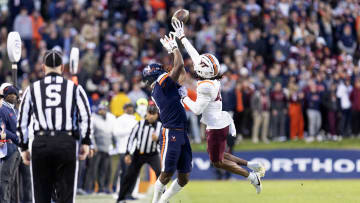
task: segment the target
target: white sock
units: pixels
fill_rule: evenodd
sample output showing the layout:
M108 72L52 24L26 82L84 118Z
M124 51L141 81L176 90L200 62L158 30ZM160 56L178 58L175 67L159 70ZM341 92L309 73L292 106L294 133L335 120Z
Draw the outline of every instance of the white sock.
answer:
M163 193L165 189L166 185L164 185L161 183L159 179L157 179L157 180L154 187L154 193L152 203L158 203L159 200Z
M258 166L258 163L256 162L248 161L247 164L248 167L254 167Z
M176 179L175 179L168 190L162 195L160 200L159 203L164 203L168 200L173 196L179 192L183 187L182 187L178 184L178 180Z

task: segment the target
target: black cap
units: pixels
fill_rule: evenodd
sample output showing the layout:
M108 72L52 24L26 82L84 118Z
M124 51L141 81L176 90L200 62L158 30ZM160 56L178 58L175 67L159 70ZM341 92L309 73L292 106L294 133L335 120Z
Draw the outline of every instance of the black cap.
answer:
M155 114L158 113L158 108L154 105L149 105L147 109L147 112L151 114Z
M5 98L10 94L14 94L18 97L19 97L17 88L13 86L10 86L6 87L3 91L3 97Z
M48 67L54 68L59 66L62 65L62 55L59 51L53 50L49 50L45 52L43 59L43 63Z

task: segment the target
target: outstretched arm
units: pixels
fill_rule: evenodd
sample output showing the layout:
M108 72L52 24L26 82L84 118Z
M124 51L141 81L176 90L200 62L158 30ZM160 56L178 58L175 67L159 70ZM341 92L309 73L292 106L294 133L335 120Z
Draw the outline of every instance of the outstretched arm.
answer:
M172 70L169 74L170 77L175 81L180 83L183 81L179 81L179 80L181 75L185 75L184 62L181 54L178 48L176 49L175 49L173 53L174 55L174 66ZM181 77L181 78L185 78L183 77Z
M183 22L181 22L177 19L173 19L172 26L173 27L175 31L176 37L178 37L180 41L181 41L192 60L194 65L200 64L201 58L200 60L200 56L198 52L186 37L184 31Z
M192 60L194 65L200 64L201 60L199 53L197 51L186 37L183 37L181 41L184 46L186 50L190 56Z
M169 74L169 75L175 82L179 82L179 79L181 75L185 74L184 63L181 53L178 48L178 46L175 37L175 33L171 32L170 31L169 36L165 36L164 38L160 39L160 41L167 50L170 55L171 52L174 56L174 64L173 68Z

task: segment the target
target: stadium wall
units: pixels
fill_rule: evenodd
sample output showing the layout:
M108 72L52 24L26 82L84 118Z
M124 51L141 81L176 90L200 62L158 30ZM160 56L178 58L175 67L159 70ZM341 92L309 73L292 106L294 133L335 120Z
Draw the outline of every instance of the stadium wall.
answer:
M255 160L260 161L266 166L266 174L265 179L360 179L360 150L331 150L309 149L300 149L298 150L268 150L256 151L236 152L235 154L240 157L249 160ZM191 179L206 180L216 179L215 168L212 167L207 153L203 152L193 152L193 170L191 174ZM232 178L243 179L241 176L232 175Z

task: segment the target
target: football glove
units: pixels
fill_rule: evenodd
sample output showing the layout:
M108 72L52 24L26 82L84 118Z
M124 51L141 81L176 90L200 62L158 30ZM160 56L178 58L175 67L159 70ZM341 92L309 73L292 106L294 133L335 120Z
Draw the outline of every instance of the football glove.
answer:
M184 30L184 23L175 18L172 21L172 27L174 28L176 37L180 40L184 37L185 37Z
M182 99L186 97L187 95L187 91L186 87L182 86L178 89L179 95L180 95Z
M177 42L176 41L174 32L170 32L169 35L170 36L164 36L164 38L161 38L160 41L165 49L167 50L169 54L174 52L174 50L178 48Z

